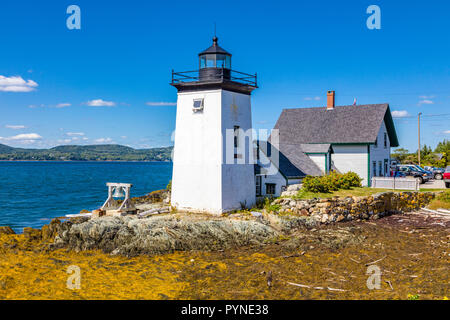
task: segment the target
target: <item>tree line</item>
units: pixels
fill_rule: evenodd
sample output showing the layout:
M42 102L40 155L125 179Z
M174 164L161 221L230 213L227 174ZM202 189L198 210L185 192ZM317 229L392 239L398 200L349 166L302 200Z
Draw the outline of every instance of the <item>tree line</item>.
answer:
M433 150L430 146L424 145L421 149L420 153L421 161L421 165L428 166L432 166L441 168L445 168L446 166L450 165L450 140L445 140L438 143L437 147ZM399 163L406 164L418 164L418 152L410 153L407 149L403 148L398 148L393 151L390 158L395 158Z

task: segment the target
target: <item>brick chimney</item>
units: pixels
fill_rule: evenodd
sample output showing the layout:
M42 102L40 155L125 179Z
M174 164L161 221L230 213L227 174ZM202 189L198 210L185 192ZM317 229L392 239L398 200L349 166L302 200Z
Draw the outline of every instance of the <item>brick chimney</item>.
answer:
M327 110L333 110L335 106L335 91L327 91Z

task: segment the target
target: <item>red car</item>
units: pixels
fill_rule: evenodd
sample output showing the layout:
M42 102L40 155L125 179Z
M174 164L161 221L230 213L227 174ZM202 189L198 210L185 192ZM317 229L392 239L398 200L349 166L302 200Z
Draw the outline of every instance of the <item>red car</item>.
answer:
M447 166L443 177L445 184L446 188L450 188L450 166Z

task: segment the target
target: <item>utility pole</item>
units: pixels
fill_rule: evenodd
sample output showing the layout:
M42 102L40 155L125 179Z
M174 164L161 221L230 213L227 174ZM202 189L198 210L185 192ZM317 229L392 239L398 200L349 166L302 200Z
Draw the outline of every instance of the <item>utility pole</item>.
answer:
M421 149L420 132L420 116L422 115L421 111L419 114L418 112L418 163L420 167L421 165Z

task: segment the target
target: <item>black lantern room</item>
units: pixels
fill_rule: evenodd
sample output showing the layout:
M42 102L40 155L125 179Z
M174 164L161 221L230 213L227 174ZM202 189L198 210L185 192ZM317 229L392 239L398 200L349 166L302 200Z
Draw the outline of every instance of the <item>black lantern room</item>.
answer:
M211 80L223 78L224 79L230 79L231 61L231 54L222 48L218 44L218 38L214 36L213 41L213 45L208 48L200 53L199 54L199 76L200 80Z
M176 72L172 71L172 80L171 85L175 86L180 91L187 91L220 88L248 94L257 87L256 74L252 75L231 69L231 54L218 45L218 37L213 37L213 45L198 54L199 69L194 71Z
M220 68L231 69L231 54L222 48L218 44L218 38L214 36L213 41L213 45L207 49L199 53L199 63L200 69L209 68Z

